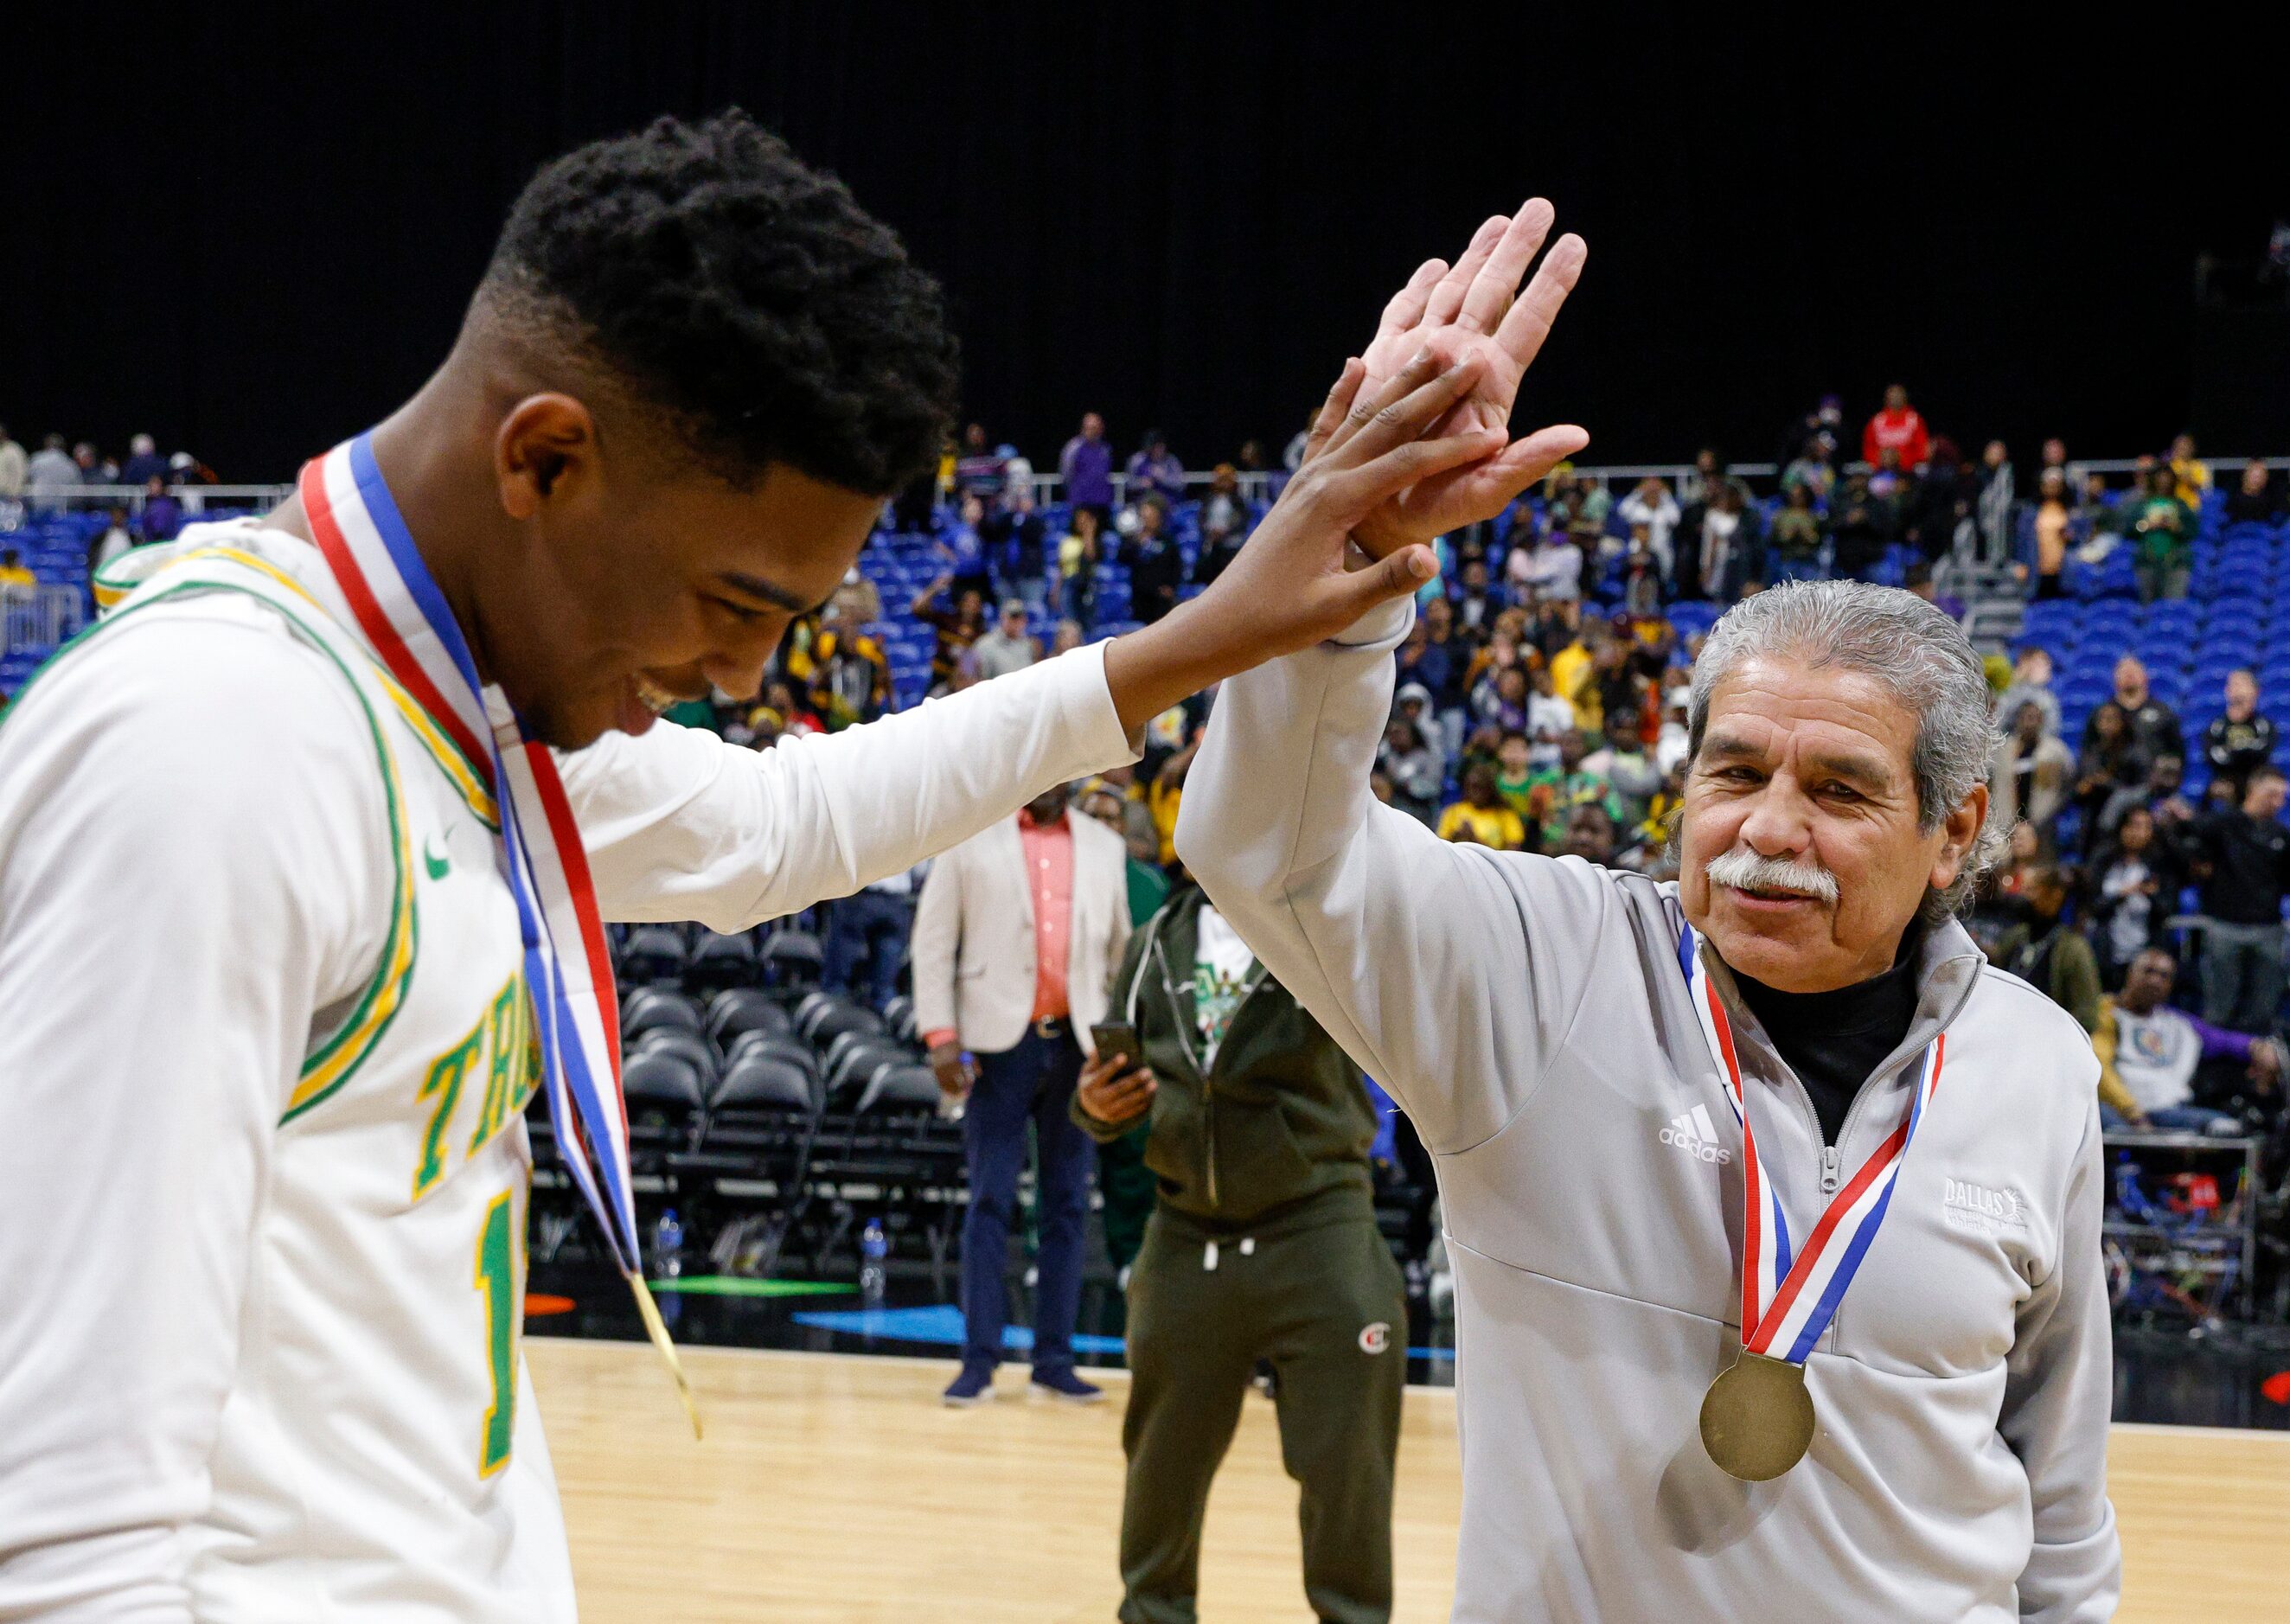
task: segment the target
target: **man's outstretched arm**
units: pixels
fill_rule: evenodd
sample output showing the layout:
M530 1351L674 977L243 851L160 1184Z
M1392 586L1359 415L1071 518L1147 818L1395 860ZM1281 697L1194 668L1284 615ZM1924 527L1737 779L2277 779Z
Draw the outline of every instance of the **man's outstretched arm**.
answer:
M1500 1129L1533 1085L1534 1059L1563 1038L1578 1006L1584 942L1613 900L1611 886L1586 865L1507 857L1443 843L1415 820L1375 802L1367 781L1390 706L1394 650L1408 631L1413 603L1403 597L1374 609L1330 640L1231 679L1221 688L1201 755L1189 776L1177 836L1181 856L1263 961L1364 1067L1396 1094L1434 1148L1460 1149ZM1453 268L1429 261L1389 306L1366 358L1371 371L1421 350L1482 356L1480 383L1457 408L1456 420L1501 423L1583 260L1580 239L1562 238L1516 300L1511 295L1551 223L1549 205L1534 200L1512 219L1490 219ZM1494 459L1416 485L1372 515L1357 530L1356 563L1405 556L1433 536L1498 511L1525 485L1588 440L1580 429L1562 426L1524 436ZM1305 468L1333 426L1324 411Z

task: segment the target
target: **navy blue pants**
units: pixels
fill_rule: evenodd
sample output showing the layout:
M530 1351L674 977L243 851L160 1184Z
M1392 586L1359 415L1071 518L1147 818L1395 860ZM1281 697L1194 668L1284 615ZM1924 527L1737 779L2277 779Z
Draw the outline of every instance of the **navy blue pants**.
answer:
M911 897L866 889L831 903L823 954L822 981L830 991L857 992L853 981L860 957L869 960L870 984L865 994L870 1005L879 1011L893 997L913 924L914 904Z
M1068 1116L1083 1056L1069 1031L1046 1039L1032 1029L1010 1051L976 1056L981 1073L969 1098L964 1122L970 1199L963 1230L961 1296L965 1325L965 1365L990 1368L999 1361L1006 1312L1005 1266L1018 1180L1025 1158L1030 1122L1038 1160L1038 1243L1033 1363L1037 1372L1072 1367L1072 1337L1078 1313L1089 1188L1094 1164L1094 1144Z

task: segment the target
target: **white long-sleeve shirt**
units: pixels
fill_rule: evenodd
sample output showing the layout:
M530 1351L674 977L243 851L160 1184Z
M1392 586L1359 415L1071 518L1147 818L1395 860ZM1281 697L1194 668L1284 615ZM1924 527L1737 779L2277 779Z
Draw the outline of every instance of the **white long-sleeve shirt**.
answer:
M276 532L200 526L175 551L220 542L261 554L320 600L288 608L225 583L170 593L165 574L28 685L0 729L0 1620L147 1624L568 1620L574 1616L560 1516L517 1342L530 1156L520 1112L532 1081L514 911L484 821L490 804L423 744L375 675L314 549ZM668 724L562 759L607 918L701 920L734 931L902 869L1009 813L1048 784L1128 760L1097 646L867 726L750 752Z
M1905 1042L1863 1088L1830 1156L1808 1096L1716 963L1710 979L1730 1006L1761 1157L1797 1236L1901 1120L1918 1052L1944 1028L1946 1066L1861 1270L1806 1366L1820 1427L1804 1461L1771 1484L1737 1482L1710 1462L1696 1432L1701 1395L1738 1349L1742 1148L1678 965L1674 888L1581 863L1452 844L1372 798L1367 782L1411 607L1403 601L1329 643L1225 682L1189 780L1175 839L1185 863L1270 971L1407 1112L1437 1159L1458 1308L1457 1383L1464 1482L1454 1618L1477 1624L1742 1619L2094 1624L2113 1613L2120 1562L2104 1471L2113 1365L2099 1240L2103 1190L2091 1046L2070 1019L2023 982L1992 969L1957 924L1928 932L1919 964L1920 1010Z

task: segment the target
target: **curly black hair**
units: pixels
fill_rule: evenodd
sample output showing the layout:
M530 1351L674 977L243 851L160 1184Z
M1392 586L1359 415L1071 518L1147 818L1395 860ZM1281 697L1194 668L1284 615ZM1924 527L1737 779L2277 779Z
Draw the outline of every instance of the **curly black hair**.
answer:
M511 321L522 316L563 329L645 400L671 414L685 443L705 466L740 485L752 484L773 460L861 494L890 496L935 462L957 403L958 355L936 280L909 261L895 233L861 209L841 181L805 166L782 140L733 108L694 124L663 116L642 132L592 142L543 166L513 204L479 295Z

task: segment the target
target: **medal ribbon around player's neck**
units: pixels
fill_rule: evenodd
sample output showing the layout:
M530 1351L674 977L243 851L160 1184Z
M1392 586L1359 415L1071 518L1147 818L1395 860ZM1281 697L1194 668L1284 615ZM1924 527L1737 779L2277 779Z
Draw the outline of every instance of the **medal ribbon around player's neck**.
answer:
M584 847L552 756L545 744L526 737L520 719L492 720L468 643L412 538L375 460L368 435L362 435L304 467L298 487L312 532L361 629L389 672L492 787L499 805L503 864L516 908L548 1101L561 1160L597 1218L616 1263L629 1284L648 1332L668 1363L696 1433L701 1424L686 1379L645 1283L632 1193L628 1125L621 1081L619 1016L613 976Z
M1708 946L1689 926L1680 937L1679 956L1693 1004L1743 1139L1744 1252L1741 1297L1741 1338L1744 1352L1802 1365L1830 1323L1886 1216L1892 1189L1926 1108L1936 1092L1944 1060L1945 1036L1936 1036L1918 1062L1918 1078L1902 1123L1835 1194L1799 1250L1793 1252L1780 1198L1758 1153L1729 1018L1704 962Z

